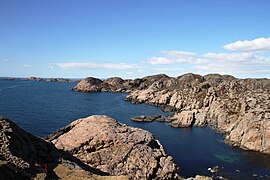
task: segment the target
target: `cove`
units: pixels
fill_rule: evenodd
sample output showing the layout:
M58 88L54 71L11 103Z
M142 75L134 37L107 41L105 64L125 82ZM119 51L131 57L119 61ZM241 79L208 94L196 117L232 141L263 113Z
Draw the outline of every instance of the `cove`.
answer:
M160 108L144 104L132 104L128 101L124 101L125 93L84 93L71 91L71 88L75 86L75 83L58 83L14 80L16 81L0 81L0 114L8 117L28 132L43 137L79 118L97 114L102 114L107 115L121 122L134 127L138 127L152 132L157 139L160 140L169 155L173 157L175 161L180 167L181 176L188 177L198 174L205 175L212 175L207 170L208 167L219 166L221 170L220 174L231 179L265 179L270 178L270 157L262 154L242 150L238 148L234 148L224 143L223 136L212 129L208 127L200 128L196 127L188 128L174 128L165 123L161 122L141 123L130 121L131 117L139 115L155 115L160 114L165 116L169 113L162 112Z

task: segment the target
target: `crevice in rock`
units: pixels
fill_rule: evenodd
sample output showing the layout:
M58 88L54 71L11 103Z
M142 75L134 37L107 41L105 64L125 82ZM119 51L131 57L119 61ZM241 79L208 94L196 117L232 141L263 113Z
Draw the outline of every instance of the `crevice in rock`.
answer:
M153 139L146 145L153 149L160 149L160 145L158 144L156 140Z
M160 160L161 156L159 156L158 158L157 156L156 162L157 160L157 164L155 168L153 168L153 172L149 177L149 179L157 179L157 173L160 168L161 168L160 164Z
M262 132L261 143L261 149L264 151L266 148L266 142L265 133L266 133L265 129L266 127L265 126L261 124L262 128ZM264 124L266 124L265 122Z
M192 115L192 120L190 126L191 127L195 124L196 120L195 113L194 111Z

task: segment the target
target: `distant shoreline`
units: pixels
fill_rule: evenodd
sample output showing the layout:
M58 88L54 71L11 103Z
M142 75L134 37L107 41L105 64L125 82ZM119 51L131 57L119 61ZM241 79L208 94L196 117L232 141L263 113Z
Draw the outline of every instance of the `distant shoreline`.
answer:
M19 80L26 81L34 81L49 82L65 82L69 83L74 82L78 82L82 79L76 78L48 78L32 77L23 78L17 77L0 77L0 80L9 81Z

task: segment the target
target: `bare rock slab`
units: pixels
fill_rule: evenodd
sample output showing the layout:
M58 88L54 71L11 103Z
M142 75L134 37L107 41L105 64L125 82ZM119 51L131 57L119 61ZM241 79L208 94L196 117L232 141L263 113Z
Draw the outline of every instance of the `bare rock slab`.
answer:
M56 132L48 137L57 148L70 152L74 156L81 160L83 162L92 167L99 169L112 175L126 175L133 179L180 179L178 166L173 161L172 157L168 156L159 141L155 139L152 134L144 130L137 128L135 128L122 124L111 118L106 116L100 116L96 115L81 119L76 120L61 130Z

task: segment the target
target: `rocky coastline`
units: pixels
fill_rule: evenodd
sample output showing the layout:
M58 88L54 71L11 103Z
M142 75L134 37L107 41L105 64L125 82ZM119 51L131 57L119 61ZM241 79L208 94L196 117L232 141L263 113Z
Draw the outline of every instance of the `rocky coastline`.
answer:
M168 156L159 141L155 139L152 134L144 130L132 127L122 124L111 118L106 116L97 115L76 120L70 124L46 137L46 139L36 137L26 132L10 120L4 117L0 117L0 179L31 179L44 176L49 179L113 179L117 180L132 179L183 179L179 174L179 168L174 162L172 157ZM47 169L37 172L36 164L43 167Z
M171 116L158 120L168 122L172 127L177 127L203 126L208 125L221 132L224 133L226 142L244 149L270 154L270 80L265 78L263 79L238 79L232 76L228 75L211 74L203 76L189 73L173 78L163 74L149 76L139 79L129 80L124 80L118 77L114 77L103 81L97 78L89 77L82 80L73 88L74 91L91 92L125 92L129 94L125 98L133 103L145 103L161 107L166 111L172 111Z
M125 175L132 179L180 179L178 166L173 161L172 157L167 155L164 149L158 140L154 139L152 134L142 129L130 127L120 123L113 119L106 116L91 116L89 117L77 120L60 130L48 136L47 139L53 143L57 148L68 152L86 164L90 166L113 175Z

